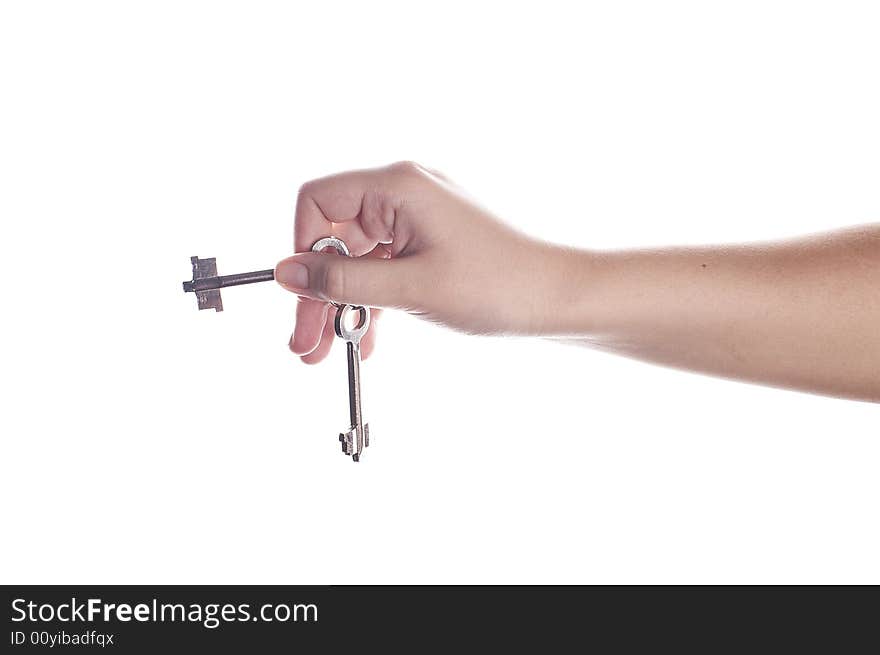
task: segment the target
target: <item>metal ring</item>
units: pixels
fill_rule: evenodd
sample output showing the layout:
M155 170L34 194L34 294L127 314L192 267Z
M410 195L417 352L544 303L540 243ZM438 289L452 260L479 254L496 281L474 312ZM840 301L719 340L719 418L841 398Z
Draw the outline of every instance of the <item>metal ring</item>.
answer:
M326 248L331 247L335 249L338 254L345 256L351 256L347 245L339 238L331 236L323 238L317 241L312 247L312 252L320 252Z
M334 323L335 334L347 342L359 343L360 339L368 330L370 323L370 313L369 308L361 306L355 306L344 304L338 307ZM349 329L346 325L345 321L348 311L358 311L360 314L360 319L357 325L353 329Z

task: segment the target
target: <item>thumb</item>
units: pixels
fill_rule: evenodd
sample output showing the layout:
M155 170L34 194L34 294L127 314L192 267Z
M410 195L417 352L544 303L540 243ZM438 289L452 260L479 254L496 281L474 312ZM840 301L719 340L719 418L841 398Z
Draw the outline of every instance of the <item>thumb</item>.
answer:
M379 307L399 307L408 305L408 290L412 284L412 275L404 270L404 261L369 257L353 258L333 254L313 253L298 253L279 262L275 270L275 279L281 286L290 291L310 298L346 304Z

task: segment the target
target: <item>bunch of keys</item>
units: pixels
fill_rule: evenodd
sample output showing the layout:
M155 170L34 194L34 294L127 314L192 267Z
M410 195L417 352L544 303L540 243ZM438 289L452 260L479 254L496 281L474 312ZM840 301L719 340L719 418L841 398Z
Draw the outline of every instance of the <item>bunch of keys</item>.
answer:
M334 323L335 335L345 341L347 355L350 426L347 431L339 434L342 452L356 462L360 461L364 448L369 446L369 425L363 422L361 403L360 362L360 341L370 326L370 311L369 307L332 303L336 308ZM220 289L225 287L274 280L274 269L233 275L217 276L216 258L201 259L195 256L191 258L194 279L183 282L184 291L196 293L199 310L212 309L218 312L223 310ZM350 251L344 242L336 237L326 237L316 242L311 249L315 252L320 252L332 247L339 255L350 256ZM355 324L350 324L350 317L357 313Z

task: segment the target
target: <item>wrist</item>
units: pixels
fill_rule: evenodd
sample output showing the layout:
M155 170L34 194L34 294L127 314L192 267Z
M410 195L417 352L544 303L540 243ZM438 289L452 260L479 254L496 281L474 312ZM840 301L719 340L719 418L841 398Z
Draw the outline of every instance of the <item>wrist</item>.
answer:
M537 241L530 244L531 255L525 262L524 276L518 294L519 314L524 320L515 332L536 336L549 337L573 336L583 334L585 325L590 319L588 309L589 303L583 298L592 282L592 270L595 265L593 252Z
M546 270L550 273L544 293L549 300L547 318L542 328L542 336L555 337L584 337L602 332L603 314L611 310L611 303L601 296L607 285L603 280L607 278L609 266L608 257L599 251L570 248L556 245L550 248Z

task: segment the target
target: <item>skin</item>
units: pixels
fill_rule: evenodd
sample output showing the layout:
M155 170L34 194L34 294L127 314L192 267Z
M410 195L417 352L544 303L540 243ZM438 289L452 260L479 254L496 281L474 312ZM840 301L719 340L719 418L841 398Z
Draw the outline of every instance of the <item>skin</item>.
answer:
M325 359L334 341L331 301L404 311L467 333L529 335L556 338L668 366L769 385L880 403L880 223L776 242L750 244L613 251L580 250L547 243L519 233L478 205L444 175L407 161L382 168L344 173L308 182L299 191L295 223L295 254L277 264L276 278L282 286L298 295L296 323L289 348L310 365ZM343 239L357 259L309 252L313 242L329 234ZM375 311L373 323L361 346L365 358L374 350L379 311Z

